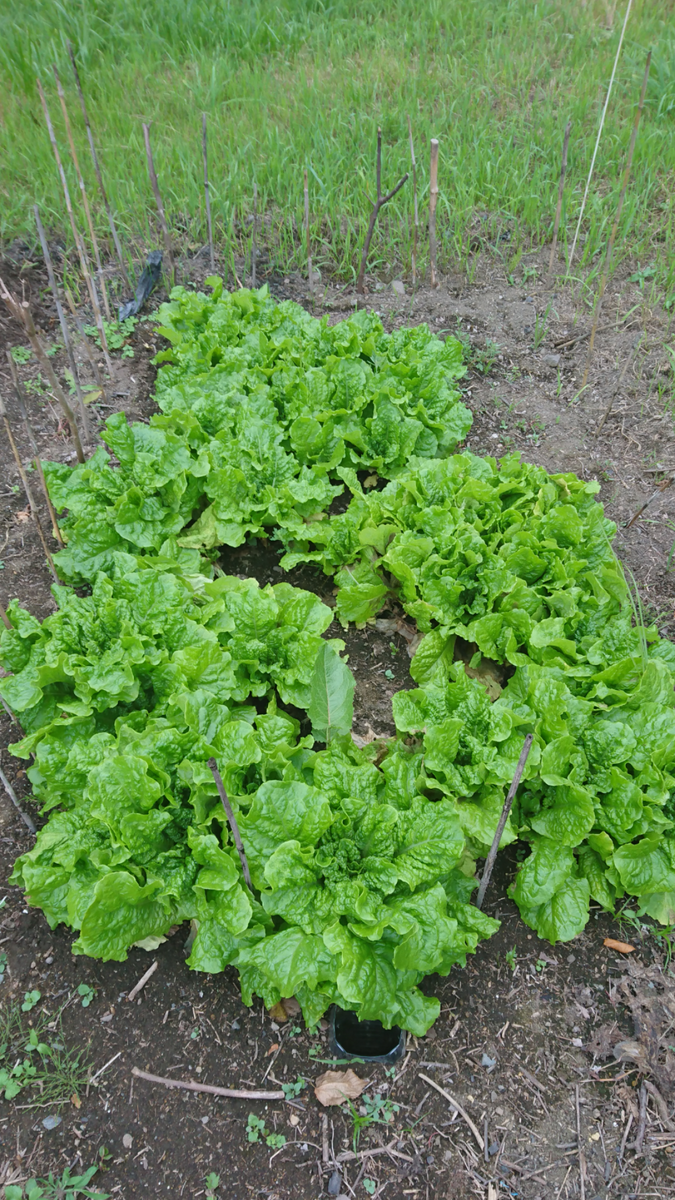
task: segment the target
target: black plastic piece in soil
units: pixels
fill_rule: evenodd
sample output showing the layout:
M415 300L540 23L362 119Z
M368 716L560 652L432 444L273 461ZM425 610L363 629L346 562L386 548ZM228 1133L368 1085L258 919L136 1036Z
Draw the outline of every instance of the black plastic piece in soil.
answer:
M355 1012L334 1006L331 1012L329 1031L329 1051L334 1057L346 1059L357 1058L362 1060L392 1064L399 1060L404 1053L406 1042L406 1033L397 1026L387 1030L379 1020L369 1020L359 1021Z

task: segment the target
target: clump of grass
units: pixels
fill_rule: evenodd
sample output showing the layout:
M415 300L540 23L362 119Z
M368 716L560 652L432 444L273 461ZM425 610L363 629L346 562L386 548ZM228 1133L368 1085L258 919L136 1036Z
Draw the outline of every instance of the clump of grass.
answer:
M85 1088L89 1072L85 1049L69 1046L63 1030L60 1012L55 1018L34 1009L31 1019L20 1003L0 1007L0 1092L9 1100L16 1100L26 1107L60 1106L69 1102Z

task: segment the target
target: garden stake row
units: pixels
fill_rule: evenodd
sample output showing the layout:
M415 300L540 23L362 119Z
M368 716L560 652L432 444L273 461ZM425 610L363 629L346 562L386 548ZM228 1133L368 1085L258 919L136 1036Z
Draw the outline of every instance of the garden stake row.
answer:
M438 287L436 268L437 245L436 240L436 210L438 194L438 139L431 139L430 172L429 224L430 279L431 287Z
M65 316L58 292L55 276L47 241L39 214L38 206L34 205L34 214L44 260L47 270L50 287L54 300L61 330L73 378L77 401L84 431L86 441L91 443L92 439L90 425L86 411L76 362Z
M641 115L644 107L652 54L651 49L647 56L645 71L638 107L634 120L621 189L614 222L611 230L597 295L594 319L589 344L587 358L582 383L582 388L586 384L598 326L601 308L607 281L615 241L632 166L633 157Z
M204 175L204 185L206 209L210 263L211 272L215 273L216 268L215 261L212 224L208 171L207 144L207 114L202 112L202 143Z
M7 415L3 400L0 397L0 416L3 421L8 440L14 457L32 517L35 523L49 569L55 582L60 586L61 582L57 573L52 556L48 547L40 519L39 512L32 493L25 470L20 457Z
M408 114L409 139L412 169L413 192L414 214L413 239L413 246L411 263L412 269L412 279L413 289L416 285L417 246L418 236L419 218L417 188L416 171L416 165L411 120Z
M381 149L382 135L380 127L377 132L376 182L377 196L371 215L363 249L360 267L356 283L356 292L363 295L365 291L364 282L367 259L371 241L378 215L381 208L398 193L409 177L408 172L401 178L396 186L385 195L382 194L381 185Z
M65 545L59 529L55 511L48 491L36 440L28 414L27 407L15 364L9 349L6 353L17 402L22 415L23 422L33 455L33 464L38 476L43 494L50 515L53 536L61 548Z
M626 11L610 80L602 113L595 145L576 228L568 265L568 273L571 269L589 190L608 106L612 90L623 42L633 0L628 0Z
M93 352L81 321L79 317L71 291L66 286L65 291L66 298L78 333L82 340L84 350L93 371L104 402L108 399L105 389L105 384L98 365L94 352Z
M174 285L176 281L175 267L171 240L166 220L165 212L155 169L150 141L150 126L143 123L143 131L148 171L157 209L164 242L168 275L170 286Z
M61 160L50 115L40 80L37 77L36 82L44 113L50 141L61 181L64 197L74 239L80 260L81 270L87 286L94 316L108 370L112 375L112 365L109 355L107 342L96 291L95 283L91 273L85 247L77 229L65 172Z
M34 352L46 374L50 385L63 411L70 428L76 450L78 461L83 463L85 459L75 418L73 412L62 388L56 376L49 358L37 333L29 306L27 302L19 303L6 288L4 282L0 277L0 293L10 313L25 329Z
M91 155L102 198L107 215L112 237L119 263L120 268L125 285L130 289L130 283L124 261L122 249L109 202L103 182L88 114L73 50L72 44L68 42L67 47L73 70L88 138Z
M569 119L566 126L564 134L558 198L554 224L553 236L548 269L549 279L552 274L557 244L561 214L565 179L567 164L568 148L571 128L571 119Z
M83 206L87 222L97 268L97 272L107 320L111 321L111 316L98 242L95 232L84 181L79 165L65 100L65 96L55 63L53 69L57 85L57 90L62 110L71 157L80 189Z

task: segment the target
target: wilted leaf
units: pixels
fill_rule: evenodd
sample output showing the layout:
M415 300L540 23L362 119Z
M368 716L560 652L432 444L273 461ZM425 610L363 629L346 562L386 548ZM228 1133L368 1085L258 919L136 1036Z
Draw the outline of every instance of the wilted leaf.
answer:
M633 952L636 948L632 945L609 937L604 939L603 945L609 948L625 954Z
M352 1069L344 1071L328 1071L317 1078L315 1086L315 1095L318 1101L324 1106L342 1105L346 1100L356 1099L361 1095L367 1085L367 1081L361 1080Z

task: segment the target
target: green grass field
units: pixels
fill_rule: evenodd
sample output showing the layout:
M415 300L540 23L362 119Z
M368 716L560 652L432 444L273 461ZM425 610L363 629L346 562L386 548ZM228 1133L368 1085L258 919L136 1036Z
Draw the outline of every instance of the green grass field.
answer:
M51 230L66 232L65 211L35 85L39 72L65 159L68 151L50 63L57 62L66 90L77 143L102 233L108 229L98 199L65 42L74 43L104 173L122 233L135 250L156 241L154 206L143 151L142 121L151 121L156 166L173 228L189 245L205 239L201 154L201 112L209 116L210 166L216 237L221 248L230 245L233 211L238 225L251 210L254 179L269 223L268 237L280 270L305 265L301 236L303 167L309 169L314 251L317 263L351 279L374 189L374 151L377 125L383 129L383 183L389 188L409 166L407 113L413 121L422 216L426 213L429 138L440 138L438 233L441 266L465 265L476 238L495 245L512 264L525 246L546 240L552 229L564 125L573 119L561 241L570 245L626 4L571 0L362 0L147 0L22 0L21 6L3 5L0 15L0 235L5 242L32 231L31 205L37 201ZM602 249L613 217L647 50L655 51L650 86L622 221L617 259L629 252L644 267L654 266L660 289L672 293L675 270L673 205L675 170L675 17L672 0L635 0L604 131L575 268L590 268ZM410 182L382 214L371 252L370 269L409 271L413 196Z

